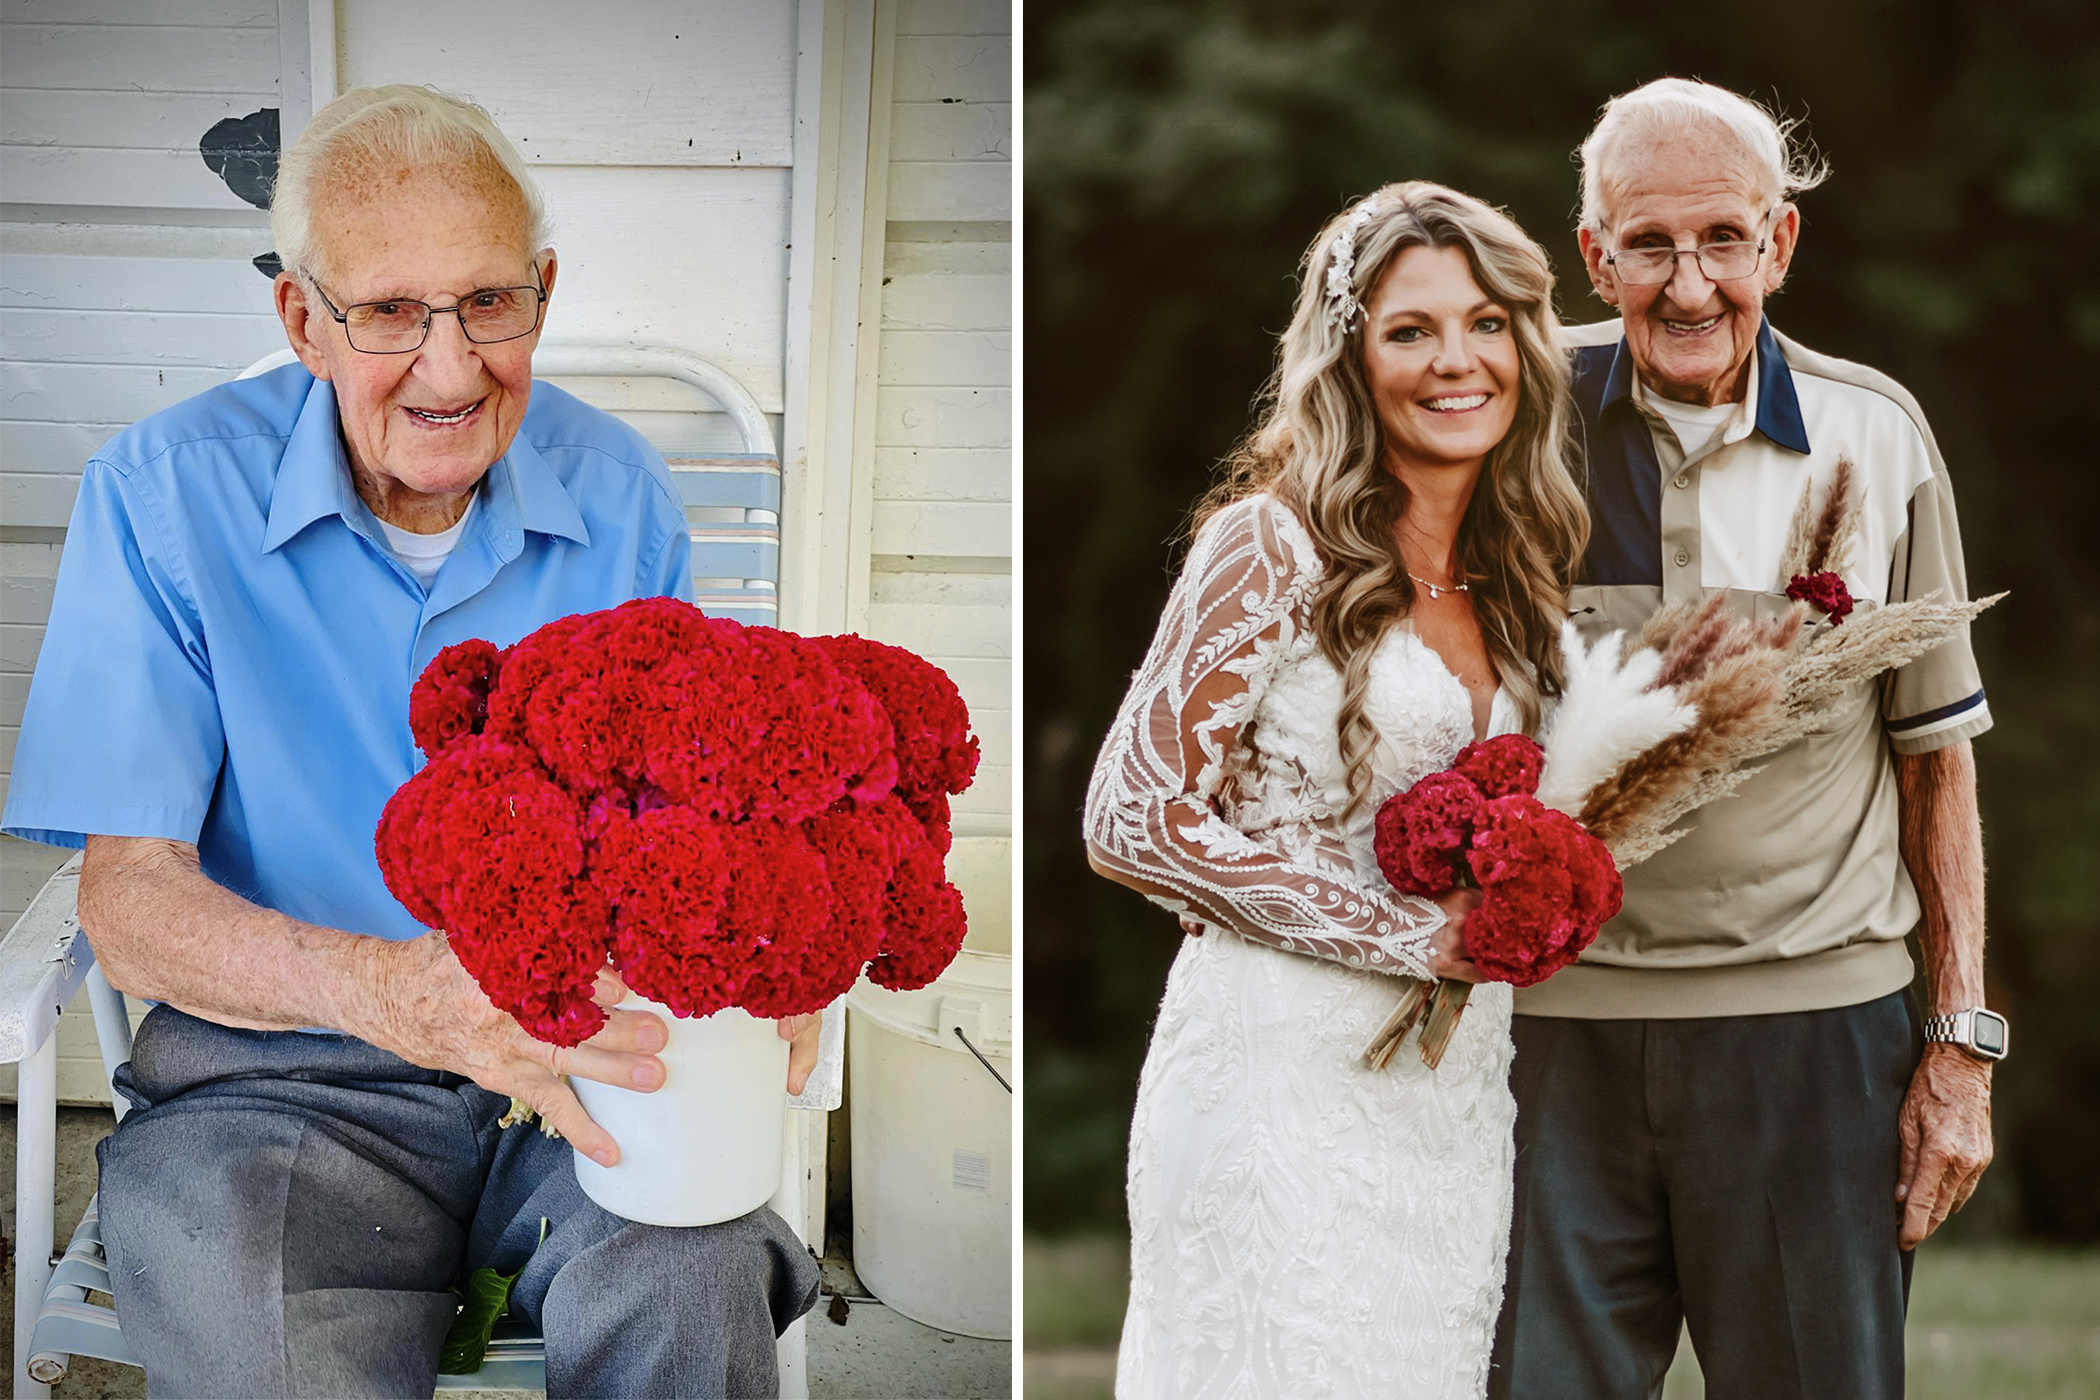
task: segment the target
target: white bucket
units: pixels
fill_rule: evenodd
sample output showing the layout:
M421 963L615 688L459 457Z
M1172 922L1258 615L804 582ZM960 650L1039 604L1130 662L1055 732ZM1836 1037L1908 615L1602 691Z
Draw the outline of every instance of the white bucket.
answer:
M855 1268L872 1293L897 1312L939 1330L984 1338L1011 1338L1012 1098L955 1033L960 1030L1008 1084L1012 1083L1012 955L966 948L932 985L915 992L891 992L863 981L848 996L849 1053Z
M785 1125L788 1047L774 1022L731 1007L699 1019L680 1018L659 1003L631 994L619 1008L653 1012L666 1023L669 1043L658 1054L666 1068L666 1083L650 1094L574 1077L570 1082L590 1117L611 1135L620 1149L619 1163L609 1169L576 1152L576 1177L588 1196L614 1214L640 1223L691 1227L737 1218L765 1204L779 1188Z

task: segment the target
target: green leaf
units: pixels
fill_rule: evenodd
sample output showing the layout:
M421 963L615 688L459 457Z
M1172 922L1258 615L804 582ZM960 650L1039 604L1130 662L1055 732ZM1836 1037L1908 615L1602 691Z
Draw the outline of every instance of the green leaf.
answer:
M466 1284L463 1304L448 1333L442 1348L438 1372L444 1375L465 1375L479 1371L485 1357L493 1327L508 1309L510 1292L519 1273L504 1275L484 1266L472 1272Z
M522 1263L517 1271L505 1276L486 1266L473 1271L466 1283L462 1305L442 1345L438 1374L463 1375L476 1373L482 1366L494 1326L508 1310L511 1290L524 1268ZM541 1219L540 1240L543 1244L548 1228L548 1219Z

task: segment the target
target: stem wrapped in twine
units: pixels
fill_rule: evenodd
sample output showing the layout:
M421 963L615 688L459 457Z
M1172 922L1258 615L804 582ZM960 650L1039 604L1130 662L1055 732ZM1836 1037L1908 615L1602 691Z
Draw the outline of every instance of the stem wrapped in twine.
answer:
M1362 1062L1367 1069L1378 1070L1389 1064L1402 1041L1419 1020L1422 1024L1419 1052L1423 1063L1433 1070L1440 1065L1471 992L1472 984L1448 979L1432 983L1415 978L1402 978L1402 996L1399 1004L1363 1053Z

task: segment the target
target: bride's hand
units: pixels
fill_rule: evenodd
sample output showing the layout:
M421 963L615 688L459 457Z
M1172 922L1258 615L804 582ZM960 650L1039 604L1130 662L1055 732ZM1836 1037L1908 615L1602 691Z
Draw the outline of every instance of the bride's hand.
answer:
M1434 902L1445 912L1446 920L1431 936L1429 969L1432 977L1478 983L1486 980L1485 975L1466 954L1463 933L1466 918L1481 899L1481 891L1469 888L1455 888Z

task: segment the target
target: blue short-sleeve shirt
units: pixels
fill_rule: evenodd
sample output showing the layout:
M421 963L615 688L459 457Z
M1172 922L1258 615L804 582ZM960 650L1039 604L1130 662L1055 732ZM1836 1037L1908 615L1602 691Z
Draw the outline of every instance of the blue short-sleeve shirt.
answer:
M465 532L427 591L389 549L376 519L352 489L331 386L295 365L208 391L119 433L86 467L66 539L44 645L32 681L0 829L26 839L79 848L88 834L165 838L197 845L205 873L246 898L315 924L398 939L423 931L384 888L372 835L385 802L423 763L408 730L409 687L441 648L474 637L506 647L547 621L645 596L692 597L687 521L662 458L626 425L549 384L537 383L511 449L487 471Z

